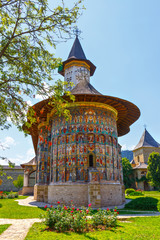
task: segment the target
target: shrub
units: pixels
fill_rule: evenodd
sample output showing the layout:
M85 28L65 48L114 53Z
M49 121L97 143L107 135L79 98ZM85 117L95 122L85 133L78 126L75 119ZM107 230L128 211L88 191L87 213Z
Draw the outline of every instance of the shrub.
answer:
M129 209L144 210L150 210L157 211L157 207L158 201L156 198L148 197L142 197L135 199L125 205L125 208Z
M136 191L132 188L129 188L125 190L125 194L129 195L131 193Z
M160 200L157 205L157 209L160 213Z
M23 176L19 175L18 175L17 179L13 181L13 185L17 188L18 188L19 191L23 186Z
M9 192L0 192L0 199L9 199L18 198L18 193L14 193L11 191L12 192L7 193Z
M142 191L134 191L136 192L132 192L128 195L131 196L143 196L144 195Z
M89 204L89 208L88 209L84 208L80 209L75 209L74 205L72 203L72 206L67 208L66 206L60 207L60 205L59 204L57 208L50 207L52 208L47 208L47 206L44 207L48 209L47 210L46 215L41 215L42 218L45 219L45 224L50 228L59 232L64 232L70 230L68 231L81 232L88 231L89 228L93 228L96 227L96 228L102 225L106 227L112 227L116 226L117 222L117 215L118 213L116 209L114 211L110 211L109 209L105 210L101 210L101 209L96 213L93 215L92 219L91 219L88 224L87 214L91 214L92 209L91 208L91 204Z
M108 227L115 227L117 224L117 215L118 213L116 209L115 208L113 212L110 210L109 209L105 210L100 209L98 212L93 215L92 220L93 222L93 226L97 228L100 224L101 225Z

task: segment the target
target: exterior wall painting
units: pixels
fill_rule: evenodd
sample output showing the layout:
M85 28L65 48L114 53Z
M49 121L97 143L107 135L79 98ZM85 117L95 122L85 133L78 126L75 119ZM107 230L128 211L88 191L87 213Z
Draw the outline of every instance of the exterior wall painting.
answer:
M40 130L37 154L37 183L42 184L72 182L86 182L95 181L103 182L104 181L122 181L121 158L120 148L118 146L117 136L116 117L115 113L110 110L94 107L89 107L81 107L71 108L71 118L68 122L62 117L58 117L54 115L50 119L49 126L43 127ZM93 155L93 167L89 166L89 156ZM90 174L88 173L91 169L97 169Z

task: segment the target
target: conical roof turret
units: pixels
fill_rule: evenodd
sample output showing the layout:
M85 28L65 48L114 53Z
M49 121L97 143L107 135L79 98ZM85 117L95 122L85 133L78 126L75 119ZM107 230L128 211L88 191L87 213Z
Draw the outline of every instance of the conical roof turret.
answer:
M93 75L95 71L96 67L91 61L86 58L85 54L78 38L78 36L76 36L75 40L72 47L67 60L63 62L61 66L59 67L58 71L63 77L64 75L65 65L70 62L73 61L85 62L88 66L90 70L90 76L94 76Z
M139 142L134 149L135 150L142 147L160 147L160 144L157 142L155 140L149 133L146 129L145 129L141 137Z

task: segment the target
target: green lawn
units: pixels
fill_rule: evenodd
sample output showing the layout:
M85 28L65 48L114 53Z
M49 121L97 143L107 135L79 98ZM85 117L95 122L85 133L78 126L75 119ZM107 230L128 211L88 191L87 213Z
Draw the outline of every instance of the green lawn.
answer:
M2 234L10 225L11 224L7 224L3 225L0 225L0 234Z
M117 228L111 230L101 231L96 231L82 234L74 233L62 233L50 232L45 230L46 226L44 224L40 223L35 223L30 230L25 239L26 240L48 240L52 239L59 240L69 240L67 239L78 240L86 239L95 240L108 240L106 239L113 240L121 240L125 239L130 240L151 240L155 239L156 240L160 240L160 217L144 217L142 218L132 218L125 220L128 222L118 222L118 224Z
M35 218L39 218L40 214L45 212L44 208L40 208L34 207L23 206L19 205L17 201L13 201L17 199L17 198L15 199L0 199L0 218L18 219ZM23 199L27 197L21 196L20 195L19 199Z

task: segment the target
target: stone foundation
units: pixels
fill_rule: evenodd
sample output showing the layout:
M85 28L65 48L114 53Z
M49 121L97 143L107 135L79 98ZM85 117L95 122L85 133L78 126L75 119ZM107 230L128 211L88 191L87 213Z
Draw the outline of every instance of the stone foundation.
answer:
M76 183L72 184L66 183L68 184L61 184L49 185L48 188L48 203L57 205L57 201L61 201L61 204L70 205L72 200L75 205L80 207L81 206L86 206L86 208L90 202L94 208L104 207L118 205L116 206L123 204L125 200L124 190L124 186L122 184L118 183L100 183L102 184L96 183ZM41 194L40 196L37 196L37 199L41 199L42 202L42 190L41 191L39 187L38 193Z
M33 195L34 191L34 187L23 187L22 191L22 195Z
M48 202L48 185L35 185L34 188L34 199L40 202Z

